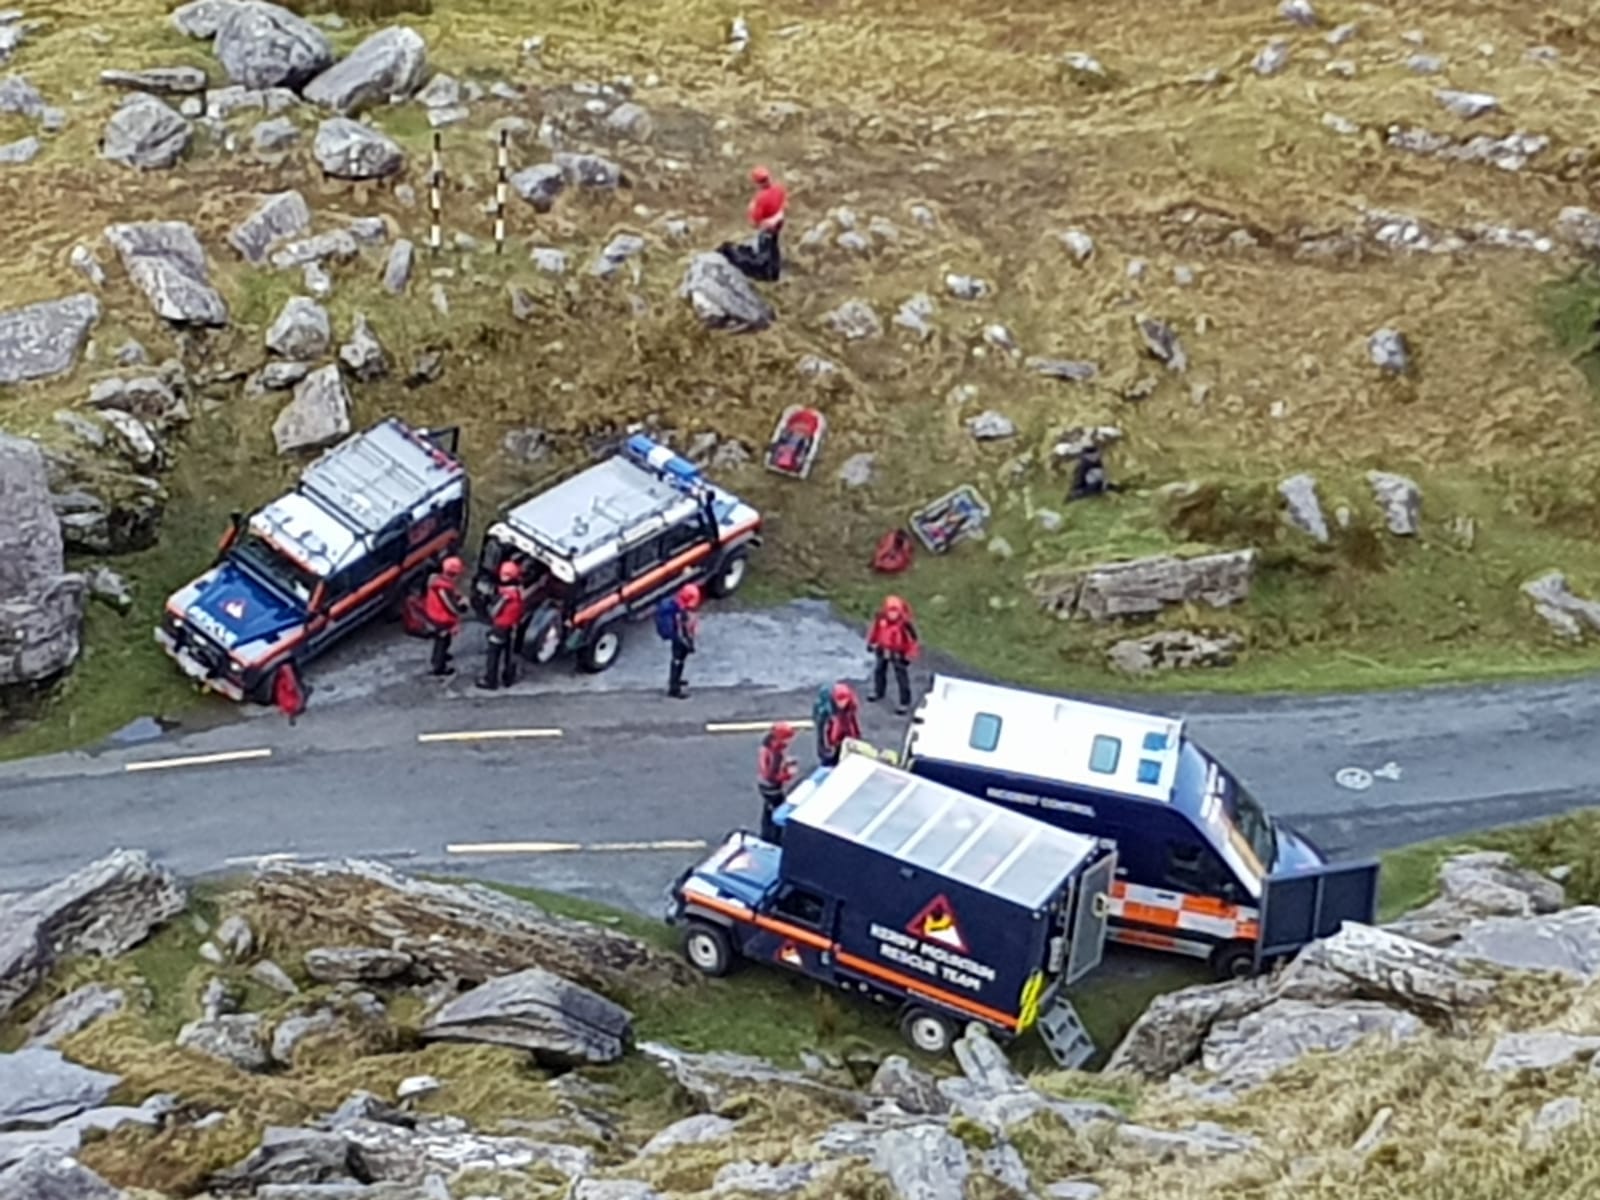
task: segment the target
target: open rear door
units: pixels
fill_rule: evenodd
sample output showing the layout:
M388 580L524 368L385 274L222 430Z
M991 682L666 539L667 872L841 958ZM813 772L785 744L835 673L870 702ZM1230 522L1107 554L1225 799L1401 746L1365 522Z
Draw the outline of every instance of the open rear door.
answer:
M1310 942L1332 935L1347 921L1371 925L1376 920L1379 864L1375 859L1352 863L1332 863L1318 869L1269 878L1263 888L1260 910L1260 935L1257 945L1257 967L1276 957L1294 953Z
M450 426L448 427L426 429L421 431L424 437L446 453L453 457L458 456L460 436L460 426Z
M1113 849L1085 872L1079 882L1077 905L1072 924L1070 946L1062 983L1063 987L1069 986L1099 966L1103 960L1109 914L1110 894L1117 868L1117 853Z

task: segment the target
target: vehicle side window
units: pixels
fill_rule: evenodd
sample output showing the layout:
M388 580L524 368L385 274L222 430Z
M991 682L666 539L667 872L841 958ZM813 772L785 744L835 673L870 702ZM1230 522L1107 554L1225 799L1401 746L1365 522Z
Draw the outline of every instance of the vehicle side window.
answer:
M774 911L799 923L814 928L820 928L825 910L825 903L821 897L798 888L790 887L783 892L774 905Z
M581 595L586 600L594 599L614 590L619 586L622 576L622 561L618 557L600 565L581 580Z
M627 550L623 559L623 573L626 580L634 580L656 567L661 561L664 542L662 535L649 539Z
M686 521L671 527L662 534L660 541L662 560L670 559L703 541L702 530L695 521Z
M1164 883L1173 890L1221 898L1233 903L1239 903L1246 899L1236 880L1212 850L1195 842L1168 842L1166 850Z

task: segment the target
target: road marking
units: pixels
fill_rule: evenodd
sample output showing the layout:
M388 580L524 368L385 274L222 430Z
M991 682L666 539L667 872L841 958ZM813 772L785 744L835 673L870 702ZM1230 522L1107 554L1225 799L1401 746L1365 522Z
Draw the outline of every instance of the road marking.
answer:
M655 851L676 850L702 850L708 847L704 840L691 839L677 840L669 840L656 841L600 843L589 844L583 848L589 852Z
M706 841L695 839L666 839L653 841L594 843L588 844L557 842L506 842L446 844L446 854L461 855L514 854L688 850L702 850L708 847Z
M493 842L481 843L447 844L445 850L447 854L525 854L571 852L583 850L583 845L575 843L538 842Z
M269 748L224 752L213 754L124 763L124 771L131 772L223 763L268 758L274 752Z
M563 736L563 731L558 728L528 728L518 729L442 732L417 734L418 743L449 742L467 742L488 740L535 739L558 738Z
M707 723L704 728L707 733L735 733L764 732L771 729L778 721L762 721ZM798 729L813 727L813 721L807 718L790 720L786 722Z

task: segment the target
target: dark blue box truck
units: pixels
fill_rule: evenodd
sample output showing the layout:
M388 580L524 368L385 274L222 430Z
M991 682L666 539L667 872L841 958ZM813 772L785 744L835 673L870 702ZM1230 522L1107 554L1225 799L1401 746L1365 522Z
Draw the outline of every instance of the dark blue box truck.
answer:
M908 771L1071 831L1115 842L1120 864L1112 893L1110 938L1113 942L1206 959L1220 979L1247 975L1352 921L1371 924L1377 912L1378 862L1333 863L1309 840L1266 812L1234 775L1186 734L1183 720L938 675L912 718L899 761Z
M907 1041L925 1054L943 1054L967 1022L981 1022L1004 1041L1036 1027L1052 1053L1065 1067L1081 1066L1095 1051L1064 992L1100 964L1103 955L1110 888L1116 869L1116 850L1108 843L1067 832L914 776L866 755L846 754L837 767L815 771L776 813L783 830L781 848L740 830L675 882L669 898L668 921L682 928L685 956L703 973L720 977L740 959L781 967L896 1009Z

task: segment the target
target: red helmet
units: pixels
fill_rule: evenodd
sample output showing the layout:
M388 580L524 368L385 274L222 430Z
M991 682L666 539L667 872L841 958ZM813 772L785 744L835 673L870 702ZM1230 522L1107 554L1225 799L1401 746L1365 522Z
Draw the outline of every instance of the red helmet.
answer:
M523 575L519 564L514 561L506 561L499 566L498 575L500 582L507 583L519 581Z
M444 576L451 579L459 577L464 571L464 562L459 556L451 556L444 559L441 569Z
M896 595L889 595L883 602L883 613L890 618L899 618L909 615L909 608L906 602L900 597Z
M792 724L786 721L778 721L771 726L770 733L774 740L780 743L785 743L793 739L796 734L796 729Z
M766 166L756 166L751 170L750 175L751 181L758 185L764 185L771 182L771 172Z
M847 683L839 682L834 685L831 695L835 704L844 708L854 707L857 703L857 697L852 687Z
M683 608L691 610L698 608L702 600L702 594L699 586L691 583L683 586L677 593L677 601Z

